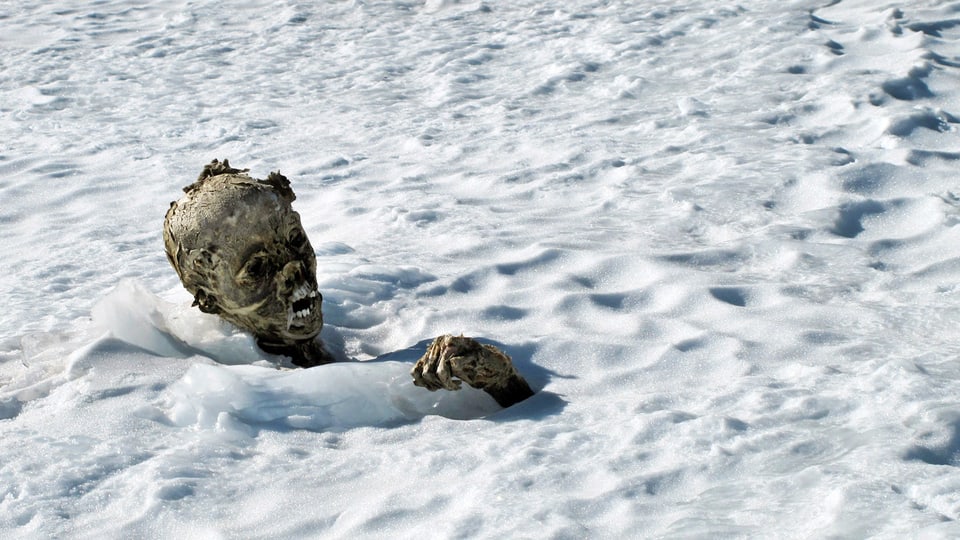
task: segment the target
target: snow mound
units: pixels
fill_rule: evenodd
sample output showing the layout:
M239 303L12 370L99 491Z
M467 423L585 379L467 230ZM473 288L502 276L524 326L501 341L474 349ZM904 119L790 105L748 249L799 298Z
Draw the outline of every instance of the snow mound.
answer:
M413 385L409 372L411 364L400 362L368 362L351 364L335 364L299 371L280 371L254 366L232 366L194 365L170 390L164 406L172 423L183 426L192 424L215 429L237 429L237 422L253 427L282 430L303 429L315 431L360 426L388 425L411 421L432 414L458 419L479 418L501 409L486 393L471 388L460 392L431 393Z
M413 363L425 350L428 340L408 349L387 356L406 360L337 363L305 370L285 368L286 359L266 354L254 346L252 338L214 317L161 299L133 280L125 280L96 305L93 311L94 322L108 335L72 355L70 372L85 371L98 362L93 352L105 339L117 339L157 356L192 359L195 364L169 390L163 405L171 422L178 426L196 425L206 428L237 429L241 423L258 428L322 430L360 426L387 425L411 421L433 414L456 419L480 418L501 409L487 393L468 387L456 392L431 392L414 386L410 372Z

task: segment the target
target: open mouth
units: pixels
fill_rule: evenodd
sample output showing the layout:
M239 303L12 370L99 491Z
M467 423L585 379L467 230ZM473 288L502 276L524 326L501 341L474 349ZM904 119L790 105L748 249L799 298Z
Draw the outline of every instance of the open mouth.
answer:
M303 283L294 290L289 299L288 320L290 326L303 326L314 313L320 307L318 306L321 296L317 290L307 283Z

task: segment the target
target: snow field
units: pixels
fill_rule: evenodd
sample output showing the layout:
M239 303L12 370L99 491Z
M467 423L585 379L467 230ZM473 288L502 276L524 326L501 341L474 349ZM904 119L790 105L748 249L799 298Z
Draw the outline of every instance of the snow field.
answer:
M26 2L0 8L0 219L6 278L0 281L0 529L5 537L317 537L568 538L815 537L949 538L957 535L958 494L957 241L958 10L951 2L743 2L576 2L548 7L532 2L237 2L229 12L209 2ZM322 337L346 363L301 371L257 350L249 337L194 309L163 256L160 229L166 206L216 156L261 177L277 168L292 180L298 209L317 253L326 324ZM479 392L433 394L413 388L406 373L431 337L452 331L479 336L506 348L539 393L504 411Z

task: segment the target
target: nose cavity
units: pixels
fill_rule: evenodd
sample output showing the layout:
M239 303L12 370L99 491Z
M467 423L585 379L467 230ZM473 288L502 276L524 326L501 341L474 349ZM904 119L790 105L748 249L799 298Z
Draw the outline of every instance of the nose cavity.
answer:
M304 281L305 272L302 263L299 261L291 261L285 265L281 272L284 285L289 288L295 287Z

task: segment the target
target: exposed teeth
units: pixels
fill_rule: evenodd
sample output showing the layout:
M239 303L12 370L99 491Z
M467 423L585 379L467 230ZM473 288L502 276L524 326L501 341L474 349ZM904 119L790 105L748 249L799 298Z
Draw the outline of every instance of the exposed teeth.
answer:
M305 301L305 299L314 299L319 297L318 291L310 285L303 283L293 290L289 300L291 307L288 313L288 325L295 319L301 319L306 318L312 315L312 309L315 305L315 301ZM292 305L297 302L308 305L303 309L294 311Z
M314 290L308 285L304 283L294 290L291 297L293 301L296 301L305 298L309 296L314 298L316 295L316 291Z

